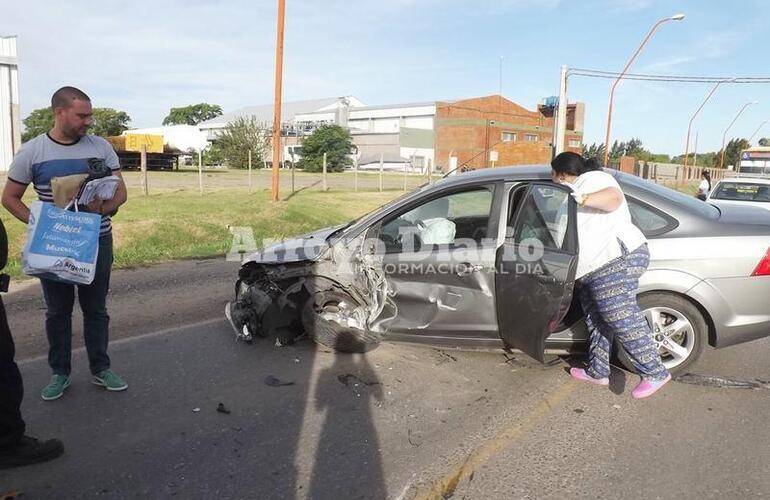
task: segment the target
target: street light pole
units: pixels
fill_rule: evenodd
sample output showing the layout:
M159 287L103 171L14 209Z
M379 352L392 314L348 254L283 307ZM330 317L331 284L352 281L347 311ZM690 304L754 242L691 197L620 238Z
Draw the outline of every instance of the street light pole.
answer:
M275 202L279 200L279 171L281 152L281 112L282 90L282 76L283 56L284 34L285 0L278 0L277 38L276 43L275 76L274 120L273 123L272 188L272 201Z
M755 131L751 136L748 141L750 143L758 133L764 125L766 125L770 120L765 120L759 125Z
M629 68L636 59L645 45L660 25L668 21L680 21L685 18L685 14L676 14L676 15L662 19L655 23L632 56L628 61L618 77L613 83L610 92L607 118L605 142L605 146L604 165L607 166L610 146L609 144L611 128L611 121L615 88L623 77Z
M727 133L743 112L748 106L759 103L757 101L751 101L744 104L739 111L735 117L725 130L723 134L723 138L720 159L720 169L724 168L725 145L726 137Z
M692 123L699 113L721 84L735 81L735 77L733 79L718 81L707 95L701 104L695 112L690 119L688 126L686 138L686 143L684 159L684 167L688 166L689 145Z

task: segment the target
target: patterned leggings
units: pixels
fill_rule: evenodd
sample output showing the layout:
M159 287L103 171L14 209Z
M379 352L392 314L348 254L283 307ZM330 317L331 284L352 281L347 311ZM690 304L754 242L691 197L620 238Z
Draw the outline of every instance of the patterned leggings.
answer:
M619 341L629 356L637 372L644 378L650 380L663 380L668 373L653 342L652 333L637 303L636 294L639 279L649 265L649 253L646 244L629 253L623 247L623 256L612 261L603 267L580 278L578 292L581 304L586 316L586 325L590 333L589 366L585 371L594 378L608 377L610 373L609 359L613 337Z

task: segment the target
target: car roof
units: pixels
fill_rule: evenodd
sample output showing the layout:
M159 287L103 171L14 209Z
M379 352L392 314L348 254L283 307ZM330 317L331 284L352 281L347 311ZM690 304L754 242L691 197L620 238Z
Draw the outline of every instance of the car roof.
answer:
M487 168L476 169L452 175L450 174L434 184L444 187L469 183L488 181L498 181L504 179L516 180L527 179L551 179L551 167L547 165L538 164L540 165L527 165Z

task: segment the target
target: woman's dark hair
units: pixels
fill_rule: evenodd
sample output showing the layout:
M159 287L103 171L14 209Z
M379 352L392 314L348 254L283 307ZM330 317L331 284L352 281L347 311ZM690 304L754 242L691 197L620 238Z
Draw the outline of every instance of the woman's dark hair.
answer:
M595 158L591 158L587 159L578 154L571 152L563 152L556 156L551 162L551 166L554 172L577 176L590 171L601 170L601 163Z
M711 176L709 172L707 170L703 170L701 174L701 176L707 180L709 188L709 190L711 190L712 184L711 180Z

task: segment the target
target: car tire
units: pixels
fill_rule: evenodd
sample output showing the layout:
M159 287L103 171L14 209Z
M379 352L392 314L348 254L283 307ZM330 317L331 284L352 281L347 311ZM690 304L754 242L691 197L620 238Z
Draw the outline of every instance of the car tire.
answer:
M380 336L372 332L367 328L355 328L342 323L351 311L359 307L358 303L346 293L335 291L318 292L307 301L302 313L302 321L305 331L314 341L323 346L339 352L350 353L363 353L375 349L380 344Z
M684 373L686 369L700 357L708 337L708 327L703 315L693 303L682 297L671 293L659 292L655 292L639 295L638 300L639 306L649 323L653 317L659 318L657 328L651 324L654 340L659 347L664 364L673 375ZM615 340L617 357L622 366L632 372L636 371L629 356L617 340ZM665 326L673 326L675 321L684 321L679 333L666 340L665 336L666 332ZM676 342L676 351L667 349L662 342Z

